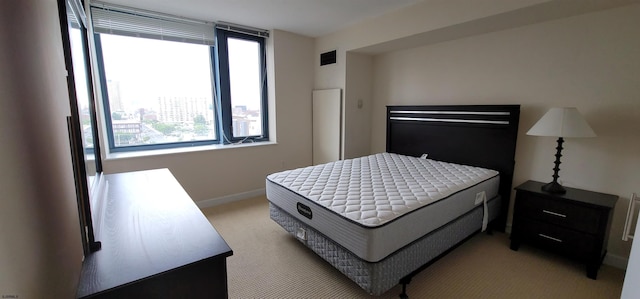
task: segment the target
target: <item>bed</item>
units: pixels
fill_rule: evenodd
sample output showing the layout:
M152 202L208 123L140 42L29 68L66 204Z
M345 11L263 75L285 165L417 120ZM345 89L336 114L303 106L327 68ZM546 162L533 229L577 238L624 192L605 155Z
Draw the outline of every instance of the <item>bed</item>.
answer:
M519 113L519 105L466 105L462 106L387 106L387 152L271 174L265 179L271 219L372 295L380 295L399 283L406 285L413 275L479 231L486 229L504 230L511 191Z

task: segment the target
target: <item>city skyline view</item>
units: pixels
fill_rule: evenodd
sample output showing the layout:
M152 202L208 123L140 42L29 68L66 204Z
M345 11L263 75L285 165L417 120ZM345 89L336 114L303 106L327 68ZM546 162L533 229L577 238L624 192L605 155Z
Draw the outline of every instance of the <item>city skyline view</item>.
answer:
M217 139L215 127L217 116L214 107L214 96L211 61L210 46L113 35L100 34L104 69L114 143L115 147L124 146L195 141ZM229 55L233 134L225 133L224 138L262 135L260 89L259 48L251 42L229 39Z

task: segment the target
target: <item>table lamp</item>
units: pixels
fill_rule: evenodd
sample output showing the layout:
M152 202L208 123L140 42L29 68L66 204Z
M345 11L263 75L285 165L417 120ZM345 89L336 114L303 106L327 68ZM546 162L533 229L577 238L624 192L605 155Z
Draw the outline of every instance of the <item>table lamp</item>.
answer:
M543 185L541 189L546 192L558 194L563 194L567 191L557 182L561 155L564 138L596 137L596 135L592 129L580 114L576 108L572 107L566 108L552 108L525 134L536 136L543 136L558 137L557 142L557 148L555 164L553 177L553 181L547 184Z

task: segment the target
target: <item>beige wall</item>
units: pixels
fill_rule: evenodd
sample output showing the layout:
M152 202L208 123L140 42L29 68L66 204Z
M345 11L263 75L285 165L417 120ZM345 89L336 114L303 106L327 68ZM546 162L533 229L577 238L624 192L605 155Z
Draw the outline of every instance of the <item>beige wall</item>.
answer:
M65 75L65 70L56 0L51 0L0 1L0 167L1 171L0 178L0 295L5 296L13 295L22 298L74 298L82 257L82 249L65 117L69 114L69 103Z
M359 68L351 69L355 65L349 57L362 57L352 54L356 53L372 55L454 40L477 35L548 21L639 2L638 0L604 0L582 1L544 0L485 0L481 1L459 0L435 0L421 2L378 17L361 22L345 29L316 39L314 63L315 70L314 89L322 89L339 88L345 90L345 94L349 95L349 89L361 83L351 83L350 80L363 80L357 76L371 76ZM356 104L358 97L343 98L346 109L344 135L359 136L368 136L370 132L369 124L364 125L361 111L347 109ZM367 146L366 137L343 143L343 153L358 153ZM331 50L337 50L337 64L319 66L319 54ZM365 90L358 87L358 92Z
M564 146L560 175L564 185L615 194L621 197L615 209L612 229L608 249L613 258L628 258L630 244L621 241L622 228L630 192L640 192L640 63L640 4L618 8L441 43L374 56L373 79L372 152L385 151L385 104L521 104L521 116L517 147L514 184L519 184L528 179L550 182L555 152L555 138L527 136L526 132L550 107L576 106L581 112L599 136L592 139L567 139Z
M311 102L313 83L313 39L281 31L276 30L271 32L267 48L269 95L271 136L278 144L251 146L230 146L224 149L142 157L104 160L104 172L111 173L168 167L195 202L208 201L236 194L264 189L266 175L282 170L311 165Z
M346 55L347 51L360 50L381 45L392 44L391 48L405 43L404 39L411 39L420 35L440 29L484 19L491 16L533 6L550 0L490 0L480 1L458 0L435 0L420 2L414 5L406 7L371 20L367 20L335 33L320 37L315 40L315 55L314 59L315 73L315 89L344 88L345 84ZM336 49L337 55L337 64L320 66L319 61L320 53Z
M344 135L343 133L344 140L342 144L344 153L343 157L348 159L368 155L370 151L371 133L370 127L373 100L372 95L373 58L370 55L348 52L346 63L346 83L344 101Z

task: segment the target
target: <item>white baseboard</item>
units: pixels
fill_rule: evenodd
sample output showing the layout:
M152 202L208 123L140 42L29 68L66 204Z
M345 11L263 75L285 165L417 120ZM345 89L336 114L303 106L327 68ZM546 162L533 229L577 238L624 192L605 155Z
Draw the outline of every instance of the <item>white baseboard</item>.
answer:
M608 253L605 256L603 263L610 266L624 270L626 270L628 262L628 258Z
M219 205L233 202L251 198L267 194L264 188L260 189L239 193L221 197L204 200L199 201L195 202L200 209L205 208L213 207Z

